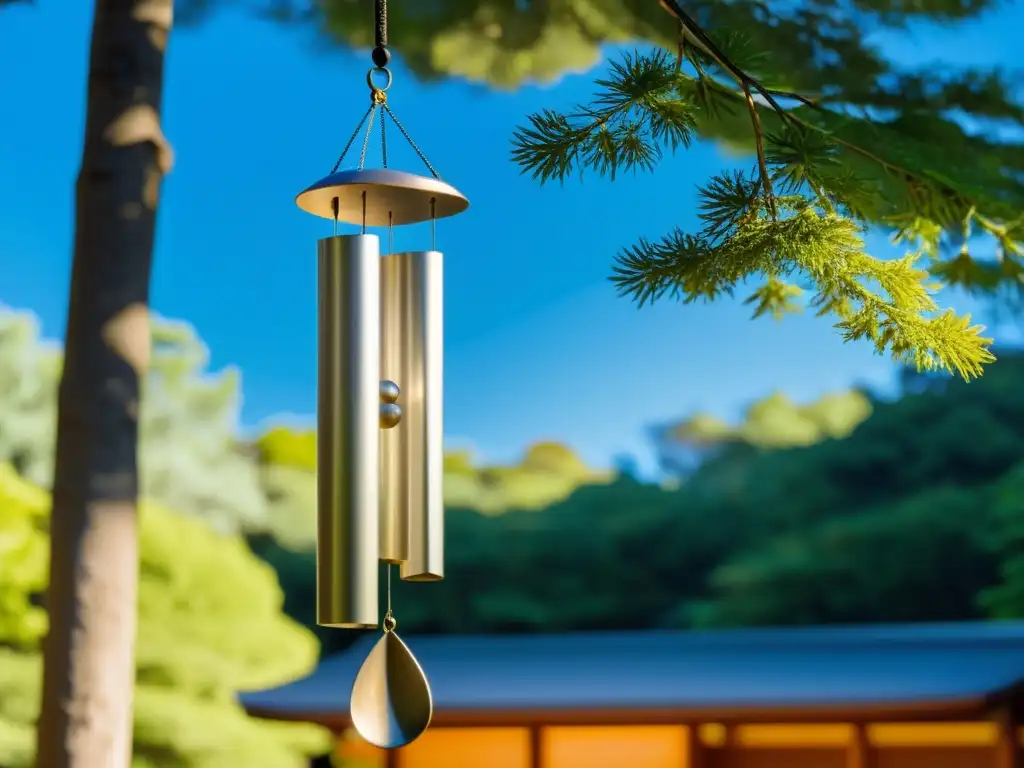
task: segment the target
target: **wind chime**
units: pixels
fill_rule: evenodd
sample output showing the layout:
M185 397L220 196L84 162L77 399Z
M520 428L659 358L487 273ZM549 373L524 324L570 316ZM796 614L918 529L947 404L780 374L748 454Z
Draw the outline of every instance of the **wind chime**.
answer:
M376 42L367 79L371 102L329 175L300 193L295 202L304 211L334 221L334 235L318 242L318 437L317 623L325 627L382 629L383 633L364 662L352 687L350 711L353 725L365 740L382 748L395 748L410 743L428 727L434 709L429 684L421 666L396 632L397 622L391 610L391 572L397 564L403 580L423 582L443 579L443 256L436 248L436 220L463 212L470 204L462 194L441 179L389 107L387 92L393 80L388 65L386 0L375 0ZM426 166L429 177L387 168L386 124L389 118ZM393 253L393 227L430 221L430 250ZM378 114L381 138L382 169L364 169L369 140ZM364 136L358 166L351 170L338 170L359 134ZM387 609L380 622L378 563L386 564ZM380 238L366 227L387 227L388 253L381 255ZM338 234L341 223L359 226L359 234Z

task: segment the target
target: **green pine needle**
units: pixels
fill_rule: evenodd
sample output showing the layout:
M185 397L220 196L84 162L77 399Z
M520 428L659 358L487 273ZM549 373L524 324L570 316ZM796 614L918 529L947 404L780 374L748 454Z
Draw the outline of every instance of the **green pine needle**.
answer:
M668 64L668 55L660 52L650 56L629 56L613 66L610 78L596 82L601 89L590 107L578 107L569 115L547 110L528 117L529 125L514 131L512 160L541 184L553 180L561 182L575 172L589 170L614 178L619 171L651 171L661 158L664 150L674 151L691 143L694 129L694 114L690 105L681 99L676 91L677 75Z
M945 370L967 379L980 375L984 365L995 360L981 326L936 305L933 294L946 284L994 295L1011 287L1024 302L1024 216L1008 223L1006 212L1013 207L939 171L945 159L926 144L907 142L910 131L836 113L804 99L798 109L785 110L748 74L731 85L716 78L735 74L742 46L721 44L723 51L735 47L731 68L719 66L704 53L689 48L687 63L662 52L651 55L632 54L614 65L590 103L565 114L548 110L531 116L513 136L512 160L542 183L590 171L613 178L622 171L652 171L665 153L689 146L699 125L706 130L705 119L741 121L755 136L759 162L752 171L717 174L699 189L700 230L692 235L677 229L659 241L645 238L618 254L611 279L619 292L643 306L666 297L683 303L716 299L753 280L758 286L747 300L755 316L780 316L800 309L806 283L807 303L819 316L832 315L844 340L867 340L880 352L924 370ZM952 260L938 259L951 233L969 234L973 225L997 241L999 259L994 263L975 262L966 251ZM900 259L880 260L865 253L861 230L867 222L884 224L895 231L894 241L909 244L915 253ZM746 98L745 89L752 89L771 104L758 106ZM918 266L919 257L928 259L929 269ZM854 136L852 124L867 128Z
M619 254L612 278L620 293L643 305L666 296L688 302L731 294L738 284L767 275L767 279L746 302L755 305L754 316L770 315L777 318L796 309L803 290L782 278L797 276L810 283L815 291L810 303L821 313L836 316L836 326L845 340L870 340L878 352L927 370L941 369L969 378L980 375L983 365L995 359L989 349L993 340L982 335L983 328L949 311L937 315L933 293L937 288L928 272L917 267L914 255L894 260L881 260L864 253L860 226L849 218L814 207L798 197L776 198L785 215L777 220L749 207L735 213L735 223L723 237L722 214L708 217L710 229L695 236L676 231L659 243L644 240ZM722 196L706 201L711 211L722 204Z
M765 315L770 315L775 319L780 319L786 314L794 313L802 309L799 300L804 292L800 287L787 283L775 277L770 277L743 303L755 306L752 317L755 319Z

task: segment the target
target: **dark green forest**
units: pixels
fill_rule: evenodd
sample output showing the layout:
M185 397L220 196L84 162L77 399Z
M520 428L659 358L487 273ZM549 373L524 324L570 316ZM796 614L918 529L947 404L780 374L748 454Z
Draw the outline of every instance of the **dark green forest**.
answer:
M811 445L805 428L773 440L756 428L767 408L751 407L746 425L702 433L698 439L705 459L694 472L671 484L650 484L621 473L611 483L583 484L567 497L545 507L485 515L460 505L447 510L447 579L435 585L398 584L393 601L405 632L539 632L614 628L697 627L959 620L1024 616L1024 387L1024 353L1002 349L999 360L983 378L968 384L946 377L905 373L898 398L886 401L863 392L830 399L849 414L851 401L869 404L857 425L832 426L846 437L830 437L825 429ZM266 535L251 538L255 550L276 568L286 595L285 611L309 625L314 607L313 554L281 547ZM325 653L348 644L348 632L321 632ZM693 436L692 419L676 433ZM806 415L814 409L790 409L792 415Z

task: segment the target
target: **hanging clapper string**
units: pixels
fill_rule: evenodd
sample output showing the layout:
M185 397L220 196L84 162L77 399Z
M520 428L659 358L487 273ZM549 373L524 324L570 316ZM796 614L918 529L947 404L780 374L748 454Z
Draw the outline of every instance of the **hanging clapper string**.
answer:
M391 584L392 564L388 563L386 567L387 576L386 581L386 602L387 606L385 615L382 624L382 628L385 633L393 632L397 626L397 622L393 616L391 600Z

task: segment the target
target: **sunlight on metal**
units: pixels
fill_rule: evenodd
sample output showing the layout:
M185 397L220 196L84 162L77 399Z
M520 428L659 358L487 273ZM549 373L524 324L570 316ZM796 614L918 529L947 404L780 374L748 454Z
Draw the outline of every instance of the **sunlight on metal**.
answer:
M364 224L362 194L366 192L365 225L372 227L398 226L425 222L457 215L470 207L467 198L452 186L440 180L391 169L340 170L316 182L296 197L297 206L308 213L331 220L335 218L333 200L339 200L338 221L359 225Z
M429 725L433 710L432 697L424 672L408 648L392 629L385 632L369 654L356 677L351 696L351 714L353 725L366 741L378 747L390 749L407 745L421 735Z
M379 241L375 234L327 237L319 242L319 276L318 451L317 623L327 627L372 628L378 625L378 513L380 480L379 463L380 332L378 323L365 321L380 316Z

